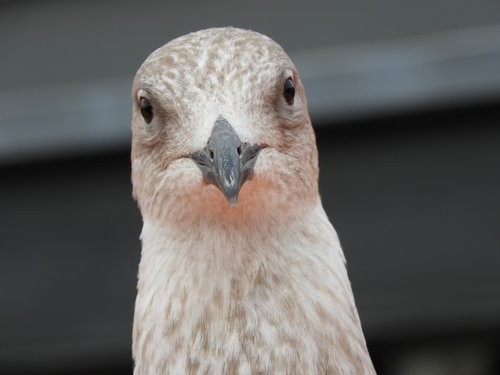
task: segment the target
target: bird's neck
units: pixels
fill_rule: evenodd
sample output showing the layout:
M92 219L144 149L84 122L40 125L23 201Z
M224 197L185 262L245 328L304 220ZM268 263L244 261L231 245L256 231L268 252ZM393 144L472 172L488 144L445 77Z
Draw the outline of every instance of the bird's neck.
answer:
M240 351L246 345L257 345L267 351L266 346L273 345L265 330L280 332L281 340L288 342L299 352L312 344L307 340L298 344L294 335L304 333L311 336L318 354L322 346L332 345L332 340L347 340L351 346L345 355L351 355L353 347L365 356L366 348L344 263L343 254L335 233L319 202L316 206L282 223L257 231L234 231L224 228L198 226L189 231L161 227L145 221L141 238L143 243L134 324L134 352L136 367L151 361L155 354L148 352L148 347L161 347L166 357L186 362L187 358L175 357L181 344L186 352L202 350L199 346L213 345L209 349L218 353L234 350L228 346L232 342ZM247 343L240 334L244 331L253 338ZM332 337L326 338L324 331L331 324ZM350 337L342 337L344 331L349 333Z
M191 294L198 289L202 292L199 297L200 301L217 289L228 287L227 283L239 284L244 294L249 292L260 269L273 269L277 272L288 272L287 268L290 263L316 255L334 257L328 261L343 271L344 259L336 234L324 213L319 201L315 206L294 215L289 215L286 220L249 226L236 224L232 226L225 222L220 225L210 222L181 227L159 225L145 219L141 235L142 247L141 261L139 269L139 293L149 293L153 291L159 294L187 288Z

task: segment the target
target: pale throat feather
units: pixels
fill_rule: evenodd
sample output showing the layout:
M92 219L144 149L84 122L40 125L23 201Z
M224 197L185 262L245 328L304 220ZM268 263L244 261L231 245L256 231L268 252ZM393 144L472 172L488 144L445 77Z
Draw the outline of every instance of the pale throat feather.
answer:
M197 236L181 231L157 227L145 221L142 234L143 248L140 270L134 329L134 347L137 374L143 366L147 368L153 366L163 373L177 373L187 362L197 370L192 373L222 374L227 366L238 364L238 371L229 373L241 374L261 372L271 374L280 369L286 373L320 374L329 369L331 374L361 374L365 372L356 363L369 362L369 358L364 358L365 345L345 268L343 254L335 232L318 201L309 213L258 238L258 234L253 233L225 235L224 231L217 232L212 228L200 228ZM341 363L354 363L350 369L337 367ZM168 362L154 363L160 358L168 358Z

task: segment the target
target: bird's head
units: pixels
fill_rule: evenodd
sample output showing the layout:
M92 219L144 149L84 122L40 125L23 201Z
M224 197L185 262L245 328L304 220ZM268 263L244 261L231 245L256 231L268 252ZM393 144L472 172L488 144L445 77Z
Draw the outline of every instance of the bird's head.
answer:
M311 206L318 198L317 187L318 171L315 139L307 109L305 94L296 68L281 47L269 38L258 33L232 28L204 30L175 39L152 53L139 69L133 83L132 146L132 175L134 194L144 217L156 220L192 223L197 220L225 223L265 223L267 218L284 218L297 212L297 207Z

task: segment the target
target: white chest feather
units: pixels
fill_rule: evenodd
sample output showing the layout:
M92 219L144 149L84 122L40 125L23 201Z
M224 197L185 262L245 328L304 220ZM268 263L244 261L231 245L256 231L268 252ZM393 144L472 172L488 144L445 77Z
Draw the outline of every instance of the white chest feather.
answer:
M155 227L146 221L142 233L143 247L134 322L134 343L135 375L188 374L374 374L361 329L345 267L343 255L335 232L319 203L308 215L262 233L225 231L221 228L196 228L189 232Z

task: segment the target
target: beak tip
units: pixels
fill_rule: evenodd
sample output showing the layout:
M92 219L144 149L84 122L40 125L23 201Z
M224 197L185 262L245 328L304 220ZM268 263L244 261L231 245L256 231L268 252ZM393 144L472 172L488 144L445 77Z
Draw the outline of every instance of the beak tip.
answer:
M235 207L237 203L237 196L227 197L230 206L233 207Z

